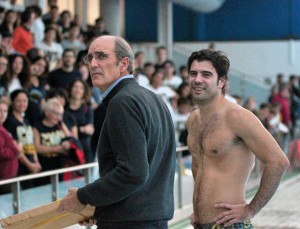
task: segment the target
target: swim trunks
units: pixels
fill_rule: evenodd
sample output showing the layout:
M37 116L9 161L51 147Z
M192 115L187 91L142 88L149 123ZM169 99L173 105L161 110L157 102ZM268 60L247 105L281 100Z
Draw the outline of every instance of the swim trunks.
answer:
M244 222L236 223L228 227L224 227L224 224L219 225L215 223L201 224L195 224L194 228L197 229L253 229L253 226L250 221L246 221Z

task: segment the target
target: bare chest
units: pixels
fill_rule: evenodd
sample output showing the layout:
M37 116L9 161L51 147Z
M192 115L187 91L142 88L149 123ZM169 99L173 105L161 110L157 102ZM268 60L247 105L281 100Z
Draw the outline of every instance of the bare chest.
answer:
M189 132L188 139L188 145L191 152L194 156L203 155L210 156L214 157L223 155L241 142L239 138L234 135L231 130L222 119L219 115L213 115L212 117L206 120L197 119L193 125Z

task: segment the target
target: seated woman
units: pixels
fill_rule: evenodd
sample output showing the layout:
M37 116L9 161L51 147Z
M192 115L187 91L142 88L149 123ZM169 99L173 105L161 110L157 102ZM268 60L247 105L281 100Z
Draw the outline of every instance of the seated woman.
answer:
M93 114L93 110L90 104L90 89L87 84L82 80L78 79L69 84L68 90L70 101L68 111L73 114L75 118L77 123L78 133L78 137L83 148L86 163L90 163L94 161L95 156L91 149L91 137L94 132L94 127L93 122L94 119Z
M10 135L7 131L3 126L3 124L7 117L8 113L8 104L2 100L0 100L0 169L0 180L3 180L13 178L17 176L18 166L18 158L22 149L22 145L20 143L19 145L15 144L15 143ZM11 188L10 184L6 185L1 185L0 188L0 194L10 193L11 192Z
M0 97L3 101L4 96L7 102L9 102L8 92L4 82L7 77L7 71L8 61L7 57L1 54L0 55Z
M62 121L64 109L60 102L55 98L53 98L46 101L43 107L44 118L36 122L33 130L34 134L34 144L37 151L40 162L42 166L42 171L46 171L58 169L63 167L64 156L71 147L70 142L68 141L61 141L66 137L71 136L71 134L67 127ZM50 181L50 177L46 177L38 179L37 184L38 185L48 184Z
M7 90L10 95L14 90L23 88L23 89L27 90L30 84L29 78L30 74L30 64L25 56L20 54L12 54L8 56L8 71L5 78L3 80L3 84L4 86Z
M33 133L32 126L24 115L24 114L27 109L29 100L28 95L26 91L22 89L18 89L14 91L10 94L11 105L9 115L7 119L4 124L4 126L12 136L15 141L23 145L23 150L25 157L20 158L21 163L19 164L18 175L25 175L33 173L38 173L41 169L41 168L34 145ZM33 182L29 180L21 183L23 188L29 188L33 186Z
M70 111L69 113L68 106L69 102L68 99L68 95L66 91L62 88L52 88L54 89L50 89L47 93L46 99L57 98L64 108L63 121L71 132L72 136L77 139L78 139L78 132L76 120L74 116Z

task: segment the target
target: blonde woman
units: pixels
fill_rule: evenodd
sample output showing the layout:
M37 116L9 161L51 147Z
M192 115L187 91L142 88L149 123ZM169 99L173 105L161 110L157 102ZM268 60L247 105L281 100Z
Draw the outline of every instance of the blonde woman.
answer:
M64 109L61 103L55 97L46 101L43 107L44 118L37 122L36 123L34 129L34 142L36 150L37 150L39 159L42 166L42 171L47 171L62 168L64 159L63 157L66 153L71 147L70 142L68 141L61 141L66 137L72 135L62 120ZM40 179L37 183L38 185L45 184L49 183L49 177L45 177Z

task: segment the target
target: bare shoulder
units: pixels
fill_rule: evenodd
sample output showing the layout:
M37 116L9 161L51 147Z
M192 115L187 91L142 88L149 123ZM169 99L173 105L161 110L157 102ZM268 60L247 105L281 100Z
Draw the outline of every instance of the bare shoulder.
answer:
M257 117L257 116L250 111L236 104L231 104L226 108L224 116L227 124L231 129L236 131L239 132L243 132L246 130L258 128L259 129L264 129L264 128L261 122Z
M232 123L242 122L246 120L258 119L257 118L251 111L250 111L246 109L239 105L235 104L229 104L225 110L225 117L227 122Z

